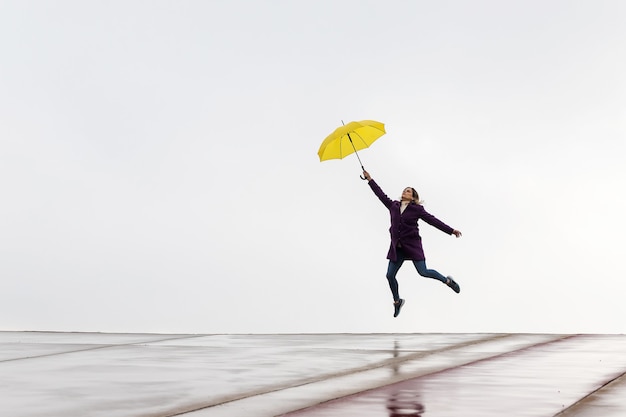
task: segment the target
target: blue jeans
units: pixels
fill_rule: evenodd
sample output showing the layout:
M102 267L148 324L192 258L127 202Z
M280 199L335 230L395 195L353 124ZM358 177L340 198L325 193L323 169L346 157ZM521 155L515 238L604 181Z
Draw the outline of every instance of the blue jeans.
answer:
M395 302L400 299L397 278L396 280L396 275L402 265L406 259L402 250L398 248L397 253L397 261L389 261L386 277L388 281ZM432 269L427 269L426 264L424 260L418 261L412 260L413 263L418 273L422 276L435 279L447 284L447 278L445 277L437 271Z

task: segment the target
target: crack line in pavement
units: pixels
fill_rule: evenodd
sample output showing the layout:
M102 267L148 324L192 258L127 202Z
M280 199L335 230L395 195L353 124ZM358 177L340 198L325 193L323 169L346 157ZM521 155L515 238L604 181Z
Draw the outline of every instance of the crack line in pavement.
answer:
M29 356L24 357L0 360L0 363L10 362L56 356L74 353L90 351L110 348L145 344L150 343L157 343L166 341L188 339L207 336L205 335L184 335L186 336L172 337L162 339L141 341L116 344L101 344L85 348L66 351Z
M566 408L554 415L554 417L562 416L563 417L570 415L570 411L571 412L579 407L583 406L582 403L589 399L596 394L603 390L607 388L614 383L616 383L622 378L626 377L626 372L624 372L619 375L606 382L600 386L596 389L590 392Z

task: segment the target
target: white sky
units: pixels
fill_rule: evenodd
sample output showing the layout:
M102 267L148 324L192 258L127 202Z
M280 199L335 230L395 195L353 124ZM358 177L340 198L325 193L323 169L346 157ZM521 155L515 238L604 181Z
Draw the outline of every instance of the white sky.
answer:
M620 0L558 1L307 1L1 1L0 11L0 330L35 330L208 333L333 332L626 332L626 267L624 263L626 143L626 3ZM438 282L419 277L409 262L398 273L401 294L408 302L395 320L386 278L389 215L360 178L357 157L320 163L316 154L321 141L342 122L372 118L386 124L387 134L360 155L366 168L389 195L395 199L406 185L416 187L430 212L465 235L457 240L425 224L421 226L428 266L455 277L463 289L458 296Z

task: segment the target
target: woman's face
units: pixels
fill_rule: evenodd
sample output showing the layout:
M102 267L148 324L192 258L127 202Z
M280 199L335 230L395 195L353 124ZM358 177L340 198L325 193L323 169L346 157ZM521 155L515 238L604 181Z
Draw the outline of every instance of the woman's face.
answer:
M413 200L413 192L411 187L408 187L404 189L402 195L402 200L405 201L409 201Z

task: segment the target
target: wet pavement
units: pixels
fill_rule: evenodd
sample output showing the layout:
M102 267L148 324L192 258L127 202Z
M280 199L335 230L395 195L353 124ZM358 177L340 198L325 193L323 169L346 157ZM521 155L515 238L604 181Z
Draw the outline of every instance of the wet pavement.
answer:
M303 335L183 335L19 332L0 332L0 415L15 417L157 417L174 416L197 417L316 417L339 416L382 417L419 416L558 416L607 417L626 416L626 335L482 334L325 334Z

